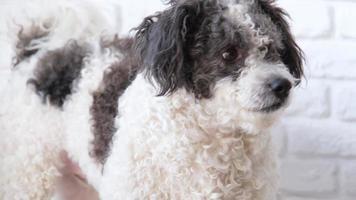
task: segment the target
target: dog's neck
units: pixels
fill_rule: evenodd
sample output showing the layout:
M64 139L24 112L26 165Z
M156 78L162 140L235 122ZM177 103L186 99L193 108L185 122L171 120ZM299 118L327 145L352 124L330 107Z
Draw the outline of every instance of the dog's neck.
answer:
M250 191L253 199L259 199L252 194L258 190L266 190L263 194L272 193L271 187L275 182L265 182L267 176L273 176L272 172L275 166L270 141L270 134L265 130L247 133L232 116L227 116L225 112L219 113L205 106L210 105L208 101L196 100L193 95L189 95L186 91L180 90L169 96L156 97L157 90L142 75L138 75L136 79L119 100L119 114L117 118L117 125L118 129L117 136L118 140L114 144L114 148L120 148L122 141L127 141L133 153L131 157L136 163L144 163L133 170L142 170L149 174L156 172L147 172L158 167L168 171L154 178L153 182L160 180L172 180L184 169L190 168L200 173L186 174L183 183L195 180L194 189L210 191L217 190L210 176L217 176L223 188L235 191ZM112 152L120 152L118 149ZM196 177L191 180L191 176ZM176 184L173 182L168 185ZM176 186L180 188L186 187Z

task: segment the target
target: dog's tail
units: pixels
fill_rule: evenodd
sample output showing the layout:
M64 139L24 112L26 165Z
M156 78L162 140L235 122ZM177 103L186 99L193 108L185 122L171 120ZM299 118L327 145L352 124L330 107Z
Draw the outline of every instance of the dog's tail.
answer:
M15 0L11 3L15 8L11 13L7 14L7 35L10 41L13 51L13 65L15 66L38 52L42 49L47 50L52 50L64 46L70 40L75 40L79 42L89 41L103 34L112 34L120 31L119 6L112 0L63 0L59 1L45 0L37 0L25 1Z

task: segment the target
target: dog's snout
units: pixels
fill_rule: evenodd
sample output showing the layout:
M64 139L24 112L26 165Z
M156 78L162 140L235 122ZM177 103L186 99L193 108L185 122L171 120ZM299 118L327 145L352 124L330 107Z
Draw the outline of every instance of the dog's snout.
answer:
M289 94L290 89L292 88L292 84L288 79L282 78L275 78L277 79L273 79L268 85L273 92L275 96L276 96L281 99L285 99Z

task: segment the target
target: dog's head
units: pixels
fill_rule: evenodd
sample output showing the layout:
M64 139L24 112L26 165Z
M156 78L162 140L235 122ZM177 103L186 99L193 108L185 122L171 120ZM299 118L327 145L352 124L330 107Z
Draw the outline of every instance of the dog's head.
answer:
M256 113L272 113L283 107L288 101L291 89L297 85L303 73L302 66L302 52L295 42L285 18L285 12L274 5L274 1L270 0L178 0L170 2L172 6L163 12L145 19L143 23L138 27L136 36L138 53L145 67L147 77L152 78L159 88L159 95L168 95L174 93L177 89L184 88L198 99L202 100L213 99L220 99L222 94L231 100L225 104L231 103L245 111Z

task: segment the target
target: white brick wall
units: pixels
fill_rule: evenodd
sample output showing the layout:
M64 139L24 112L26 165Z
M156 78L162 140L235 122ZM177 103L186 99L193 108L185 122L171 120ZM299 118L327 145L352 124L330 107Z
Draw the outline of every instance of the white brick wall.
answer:
M293 30L307 58L306 75L307 81L297 90L294 100L285 117L276 127L274 133L276 143L280 146L279 154L281 158L281 185L280 200L356 200L356 194L356 0L278 0L278 4L287 10L291 17ZM123 6L122 11L124 16L122 33L126 33L131 28L137 25L143 17L163 8L160 0L121 0ZM0 5L4 9L4 2L11 2L11 0L0 0ZM0 34L2 24L0 16Z
M305 52L307 60L306 71L307 82L299 89L287 115L276 129L279 137L284 136L283 152L281 156L281 200L322 200L326 199L335 200L356 200L356 194L356 56L356 0L279 0L280 5L288 11L292 18L293 30L297 37L301 46Z

